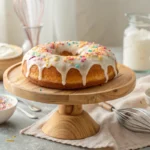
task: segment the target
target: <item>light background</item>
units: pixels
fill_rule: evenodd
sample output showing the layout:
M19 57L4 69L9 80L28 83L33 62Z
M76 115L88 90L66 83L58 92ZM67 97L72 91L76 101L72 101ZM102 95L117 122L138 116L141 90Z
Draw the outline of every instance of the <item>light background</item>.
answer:
M128 23L126 17L123 16L125 12L150 13L150 0L45 0L45 10L43 20L44 26L41 33L41 43L56 40L85 40L97 42L109 46L118 46L122 45L124 28L125 29ZM0 0L0 42L4 42L21 45L23 43L24 37L23 31L20 22L16 16L13 9L12 0Z

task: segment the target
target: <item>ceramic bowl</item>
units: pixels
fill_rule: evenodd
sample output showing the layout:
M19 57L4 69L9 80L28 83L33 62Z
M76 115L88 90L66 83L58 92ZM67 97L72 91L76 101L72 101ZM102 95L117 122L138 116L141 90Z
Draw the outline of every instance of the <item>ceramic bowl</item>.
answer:
M10 66L22 61L23 56L23 52L21 48L17 46L12 45L8 45L11 47L9 48L14 48L17 52L18 50L18 55L14 56L15 57L3 58L4 59L0 58L0 80L3 80L3 74L6 69L10 67Z
M18 102L16 98L12 96L4 94L0 94L0 97L4 97L8 98L8 103L9 103L13 106L10 106L10 107L3 110L0 110L0 124L4 123L5 122L12 116L16 109L17 104Z

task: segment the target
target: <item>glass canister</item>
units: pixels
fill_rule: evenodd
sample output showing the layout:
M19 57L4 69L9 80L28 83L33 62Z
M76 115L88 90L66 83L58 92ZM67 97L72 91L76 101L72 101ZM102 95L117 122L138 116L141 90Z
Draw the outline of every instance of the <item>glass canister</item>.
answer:
M129 67L135 71L139 71L140 72L145 71L149 71L150 69L150 14L147 15L143 14L138 14L128 13L124 15L128 18L129 24L129 26L125 29L124 33L123 50L123 64Z
M26 27L24 26L23 28L25 32L26 38L22 46L22 48L24 52L25 53L33 47L39 44L40 33L43 26L44 25L39 25L41 26L30 27Z

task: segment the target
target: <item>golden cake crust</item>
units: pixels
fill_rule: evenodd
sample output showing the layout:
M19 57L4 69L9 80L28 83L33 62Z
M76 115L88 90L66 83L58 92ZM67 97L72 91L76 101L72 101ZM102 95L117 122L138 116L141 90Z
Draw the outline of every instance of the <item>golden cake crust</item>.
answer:
M39 72L38 67L35 65L33 65L30 69L30 73L28 77L29 81L30 81L35 84L44 87L58 89L76 89L85 88L98 85L104 84L106 80L103 69L102 69L100 65L93 65L89 71L89 72L86 78L86 83L85 87L82 83L82 77L79 71L78 70L73 68L68 71L67 75L66 84L62 86L62 82L61 75L57 70L56 68L52 66L49 68L44 68L42 74L42 80L38 80ZM108 69L108 74L109 80L113 79L115 76L115 74L114 70L112 66L109 66ZM25 77L27 70L27 65L26 61L25 61L22 67L22 71ZM116 67L117 69L117 65L116 63ZM118 70L117 71L118 73Z

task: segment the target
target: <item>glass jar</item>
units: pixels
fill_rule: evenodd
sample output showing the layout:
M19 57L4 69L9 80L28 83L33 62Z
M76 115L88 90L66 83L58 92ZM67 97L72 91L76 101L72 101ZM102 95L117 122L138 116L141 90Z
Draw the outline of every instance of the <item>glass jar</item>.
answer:
M31 27L27 27L23 26L24 31L26 39L25 40L22 46L22 48L24 52L24 53L31 49L33 47L39 44L40 33L43 26L41 25L39 26Z
M123 64L129 67L135 71L149 71L150 69L150 13L149 15L141 14L134 14L129 13L124 15L127 16L129 22L129 26L125 29L124 33L123 50Z

